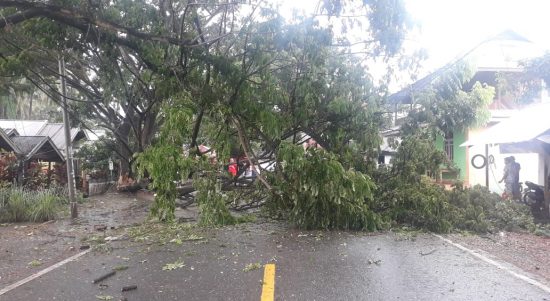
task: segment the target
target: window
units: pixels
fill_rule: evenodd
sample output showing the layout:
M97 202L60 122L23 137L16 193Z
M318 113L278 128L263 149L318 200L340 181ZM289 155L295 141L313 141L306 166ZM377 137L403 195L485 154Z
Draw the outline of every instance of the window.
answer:
M448 159L452 161L454 157L453 137L453 132L445 134L444 141L444 150L448 158Z

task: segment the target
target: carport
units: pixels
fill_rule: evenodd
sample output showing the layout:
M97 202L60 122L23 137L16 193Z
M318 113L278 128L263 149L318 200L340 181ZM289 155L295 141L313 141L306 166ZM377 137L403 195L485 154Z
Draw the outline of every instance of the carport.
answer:
M544 183L538 183L545 186L545 201L546 209L550 212L549 208L550 200L550 180L549 176L550 164L550 104L537 104L520 111L508 119L501 122L488 129L477 137L467 141L460 146L465 147L469 147L475 145L485 145L485 163L487 163L489 145L498 145L500 152L504 154L517 153L536 153L540 155L544 158ZM485 164L486 182L488 185L489 171L489 164Z

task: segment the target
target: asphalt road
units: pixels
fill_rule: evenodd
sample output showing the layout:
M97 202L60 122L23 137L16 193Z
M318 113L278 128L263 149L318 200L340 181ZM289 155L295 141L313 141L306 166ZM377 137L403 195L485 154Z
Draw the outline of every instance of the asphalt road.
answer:
M0 300L102 300L163 300L260 300L262 288L263 268L252 264L274 263L276 267L275 286L275 300L506 300L550 300L550 292L521 280L507 272L429 234L418 235L387 233L371 235L360 233L338 232L302 232L267 223L212 230L201 234L206 239L159 245L143 242L120 241L112 244L113 250L109 253L91 252L45 275L0 296ZM93 279L120 265L129 266L98 284L91 284ZM173 270L162 270L168 264L178 262L184 265ZM137 285L137 290L121 293L121 288L128 285Z

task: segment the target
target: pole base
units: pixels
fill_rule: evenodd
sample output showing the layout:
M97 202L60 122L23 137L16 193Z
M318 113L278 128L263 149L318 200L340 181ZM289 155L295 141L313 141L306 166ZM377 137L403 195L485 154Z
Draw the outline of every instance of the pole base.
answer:
M76 202L72 202L70 203L71 217L73 219L78 218L78 211L77 204Z

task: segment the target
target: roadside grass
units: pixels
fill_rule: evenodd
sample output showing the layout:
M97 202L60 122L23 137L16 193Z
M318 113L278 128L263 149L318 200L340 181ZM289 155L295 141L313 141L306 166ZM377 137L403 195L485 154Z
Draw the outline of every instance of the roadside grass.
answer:
M67 203L62 189L46 189L34 191L19 187L0 188L0 222L42 222L58 218L64 212L62 206Z

